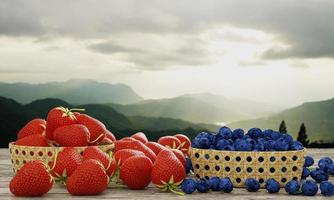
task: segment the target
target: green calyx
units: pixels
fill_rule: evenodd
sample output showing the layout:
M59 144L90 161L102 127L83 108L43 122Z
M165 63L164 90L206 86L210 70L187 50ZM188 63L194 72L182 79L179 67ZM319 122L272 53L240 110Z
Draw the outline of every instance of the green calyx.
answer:
M172 175L170 179L168 182L168 183L162 180L161 181L161 182L163 185L159 187L161 190L161 191L165 192L169 190L170 191L174 193L182 196L186 194L182 192L179 187L179 184L178 184L174 182L174 178Z

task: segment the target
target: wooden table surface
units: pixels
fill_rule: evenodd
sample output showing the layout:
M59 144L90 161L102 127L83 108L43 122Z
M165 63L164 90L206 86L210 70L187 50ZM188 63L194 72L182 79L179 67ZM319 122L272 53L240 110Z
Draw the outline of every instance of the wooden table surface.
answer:
M334 199L334 197L325 197L319 194L315 197L295 196L287 195L283 188L278 194L268 194L263 188L258 192L252 193L248 192L244 189L234 189L231 194L226 194L219 192L200 193L196 192L190 195L181 196L170 193L165 193L161 192L152 185L145 190L129 190L123 186L115 185L110 185L108 189L101 194L96 196L73 196L69 195L64 187L60 185L54 185L51 191L42 197L44 199L61 199L63 200L67 198L80 199L158 199L196 199L219 199L228 198L229 200L252 199L282 199L280 200L289 199L289 200L296 199L303 199L307 198L312 199ZM13 199L21 199L12 195L9 190L8 186L13 174L9 157L9 149L0 149L0 200ZM334 149L308 149L308 155L312 155L315 159L316 163L321 157L328 156L334 158ZM334 183L334 178L332 175L331 179ZM35 199L41 199L40 197Z

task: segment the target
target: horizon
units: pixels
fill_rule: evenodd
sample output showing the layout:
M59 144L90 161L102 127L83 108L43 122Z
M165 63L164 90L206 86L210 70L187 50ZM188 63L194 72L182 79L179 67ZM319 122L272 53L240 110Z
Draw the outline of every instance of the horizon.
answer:
M67 2L63 0L57 1L22 2L13 0L0 3L0 52L0 81L7 82L43 83L51 81L63 81L74 78L87 78L104 82L125 84L129 86L141 96L147 99L171 98L185 94L210 93L231 98L246 99L287 108L307 102L329 99L334 97L334 80L332 76L334 72L334 25L324 20L334 18L334 2L326 0L292 1L267 1L261 0L251 3L242 1L216 0L195 3L188 1L173 3L161 0L138 2L100 1L105 5L84 1ZM73 9L89 12L72 12Z

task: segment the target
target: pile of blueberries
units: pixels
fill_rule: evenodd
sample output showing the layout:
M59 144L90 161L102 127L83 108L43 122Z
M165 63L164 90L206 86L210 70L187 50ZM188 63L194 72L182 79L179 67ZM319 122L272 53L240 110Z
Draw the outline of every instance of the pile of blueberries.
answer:
M192 141L192 148L209 149L221 150L232 151L278 151L301 150L305 147L298 141L294 141L292 136L286 133L282 133L269 129L263 131L258 128L252 128L245 134L244 130L239 128L232 131L229 127L224 126L219 129L218 133L200 132Z

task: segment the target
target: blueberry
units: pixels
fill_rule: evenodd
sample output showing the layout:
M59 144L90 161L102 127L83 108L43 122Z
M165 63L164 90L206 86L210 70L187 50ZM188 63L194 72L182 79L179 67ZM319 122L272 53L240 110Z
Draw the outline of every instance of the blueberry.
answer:
M277 140L282 134L280 132L274 131L270 129L268 129L263 132L264 136L267 140Z
M231 129L225 126L224 126L220 128L218 134L216 135L221 135L223 139L231 139L232 137L232 133Z
M305 156L304 166L307 167L309 167L313 165L314 163L314 159L310 156Z
M334 185L328 181L324 181L320 183L320 186L321 194L325 196L334 196Z
M280 188L280 185L275 179L271 178L267 180L265 186L266 190L270 193L275 193L279 192Z
M252 128L248 130L247 135L248 135L252 138L254 139L263 137L264 134L263 133L261 129L257 128Z
M329 165L333 164L333 160L332 159L328 157L323 157L325 158L321 158L318 163L319 168L325 170L323 171L327 171L327 169L328 165Z
M210 188L209 189L209 184L207 182L204 178L202 178L197 182L196 186L196 190L197 188L198 192L204 193L208 192Z
M257 151L265 151L266 147L265 149L265 145L266 141L260 140L259 139L257 143L254 147L254 150Z
M209 139L206 137L201 137L197 138L196 136L195 141L195 148L208 149L209 149L211 144Z
M314 196L316 195L318 190L318 186L316 182L312 180L306 180L302 185L301 190L304 195L309 196Z
M327 181L329 178L328 174L321 169L318 168L316 169L310 172L312 173L310 174L313 179L318 183L321 183L323 181Z
M327 165L327 173L331 175L334 175L334 164L329 164L331 165Z
M297 182L299 181L293 180L289 181L285 186L285 190L288 194L293 195L295 195L299 193L300 188L300 184Z
M225 147L229 145L230 145L230 141L229 141L225 139L221 139L217 142L216 143L215 148L218 150L224 150Z
M289 150L300 150L304 149L303 145L298 141L294 141L293 143L289 145Z
M234 147L236 151L251 151L252 149L251 143L250 145L245 139L237 139L234 144Z
M301 178L304 179L306 179L309 175L310 177L310 173L311 173L309 169L307 167L303 167L302 175Z
M211 177L209 181L208 182L209 186L212 191L220 191L223 189L219 186L221 186L220 183L221 179L220 181L220 178L215 176L216 177Z
M181 187L182 191L187 194L189 194L193 193L196 189L197 184L196 181L195 181L192 179L186 179L182 182Z
M229 145L225 147L224 146L224 150L229 151L235 151L234 145L232 144L233 145Z
M293 137L290 135L286 133L284 134L282 134L280 138L281 138L289 144L292 144L293 142Z
M221 179L220 184L220 188L222 188L222 191L226 193L230 193L233 189L233 184L229 178L228 177L226 178Z
M244 135L244 130L240 128L236 129L232 132L232 139L235 140L239 138L242 138Z
M287 151L289 148L289 144L285 139L281 137L282 138L280 138L276 141L274 141L274 146L275 150L280 151Z
M190 171L193 171L193 168L191 160L192 159L186 158L186 174L190 173Z
M260 188L260 184L256 179L252 178L248 178L245 180L245 184L247 191L252 192L257 192Z

